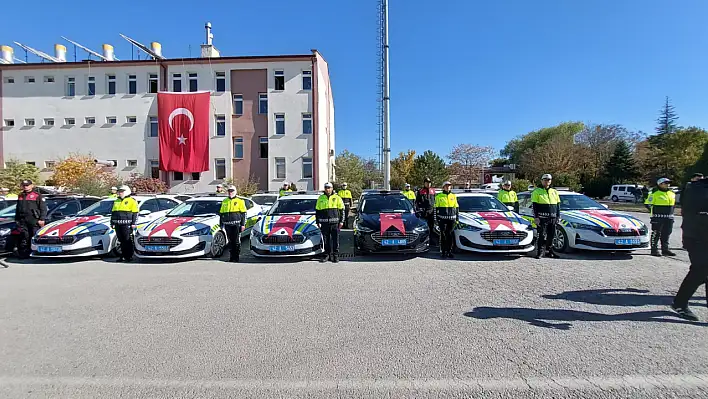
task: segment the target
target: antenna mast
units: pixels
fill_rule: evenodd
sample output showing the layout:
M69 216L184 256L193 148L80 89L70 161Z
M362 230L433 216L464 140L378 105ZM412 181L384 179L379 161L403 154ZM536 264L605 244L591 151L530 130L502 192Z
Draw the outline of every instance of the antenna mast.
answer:
M386 190L390 190L390 155L391 151L390 144L390 117L389 96L390 92L389 87L389 45L388 22L388 0L380 0L381 2L381 48L380 52L381 56L381 88L380 92L381 98L381 147L382 169L384 182L382 187Z

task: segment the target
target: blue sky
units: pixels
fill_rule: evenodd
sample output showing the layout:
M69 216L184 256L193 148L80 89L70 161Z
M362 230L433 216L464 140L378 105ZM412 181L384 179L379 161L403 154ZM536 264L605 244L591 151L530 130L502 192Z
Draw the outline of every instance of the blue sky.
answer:
M708 31L705 27L708 1L626 0L575 1L571 0L450 0L442 2L415 0L390 0L392 149L394 153L411 148L419 152L430 149L444 155L459 142L503 147L507 140L531 130L569 120L597 123L620 123L631 129L651 132L665 95L670 96L680 117L680 124L708 127ZM317 47L330 64L336 106L337 152L347 149L365 156L376 156L376 88L377 0L317 0L209 1L194 7L194 2L181 0L124 1L101 8L96 1L66 0L48 8L49 1L28 0L3 4L3 14L23 17L5 18L0 27L0 44L18 41L50 53L62 34L98 51L104 42L114 44L117 57L130 59L130 47L117 35L121 32L141 42L161 41L166 57L182 57L196 54L204 38L203 23L212 21L216 45L224 55L245 55L306 53Z

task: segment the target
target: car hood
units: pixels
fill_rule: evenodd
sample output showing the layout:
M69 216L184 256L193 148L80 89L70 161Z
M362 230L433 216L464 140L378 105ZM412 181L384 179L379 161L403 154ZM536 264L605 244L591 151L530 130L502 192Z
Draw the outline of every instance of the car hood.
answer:
M265 235L271 236L274 235L287 235L291 236L300 234L302 235L310 233L318 229L315 215L266 215L260 220L256 226L256 230Z
M527 230L531 223L515 212L499 212L489 211L487 212L464 212L460 213L460 222L467 225L491 231L520 231Z
M90 216L73 217L57 221L49 224L40 229L37 234L39 236L55 237L72 236L87 233L98 230L103 230L110 225L110 217L98 215Z
M422 222L414 213L381 213L379 214L362 214L359 216L360 224L375 231L401 230L399 229L402 225L405 231L411 231L420 226Z
M561 219L566 222L583 224L603 228L610 228L615 230L626 229L639 229L645 227L645 224L638 219L630 215L610 210L574 210L572 211L561 211Z
M209 227L212 234L219 228L219 216L189 217L170 217L164 216L151 221L139 224L136 227L138 234L142 236L157 237L175 237L187 233L203 229Z

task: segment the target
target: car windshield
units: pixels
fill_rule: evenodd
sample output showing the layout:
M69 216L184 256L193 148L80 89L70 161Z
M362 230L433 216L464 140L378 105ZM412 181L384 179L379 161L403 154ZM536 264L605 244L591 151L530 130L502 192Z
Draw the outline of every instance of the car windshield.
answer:
M602 210L606 208L599 203L584 195L560 195L561 203L561 210L569 211L572 210Z
M198 200L196 201L190 201L180 204L169 212L166 216L171 217L190 217L201 216L218 215L220 211L221 205L221 201L210 201Z
M257 195L259 196L255 196L251 197L251 200L255 203L259 205L270 205L274 204L278 197L277 195Z
M103 216L110 216L112 211L113 205L115 201L113 200L105 200L94 203L90 206L77 214L77 216L94 216L98 215Z
M45 202L49 211L53 210L55 208L59 205L65 202L65 199L51 198L50 199L46 199Z
M505 205L495 198L484 196L461 196L457 198L459 206L459 212L479 212L490 211L505 212L509 210Z
M394 213L403 213L412 212L412 206L410 201L402 195L399 194L395 195L375 195L364 197L361 209L363 214Z
M15 216L16 205L11 205L13 206L10 206L1 210L0 211L0 217L4 218L13 217Z
M278 200L268 213L268 215L278 215L291 214L310 215L315 214L315 210L317 199L293 198L285 198L285 197Z

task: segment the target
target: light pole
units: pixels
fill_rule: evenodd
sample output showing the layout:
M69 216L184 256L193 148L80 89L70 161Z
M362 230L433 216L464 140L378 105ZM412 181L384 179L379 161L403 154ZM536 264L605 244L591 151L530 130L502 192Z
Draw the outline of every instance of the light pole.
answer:
M391 151L390 144L390 130L389 81L389 45L388 22L388 0L383 0L384 23L384 27L383 31L384 35L384 71L383 86L384 84L383 97L384 125L383 130L383 168L384 190L390 190L390 155Z

